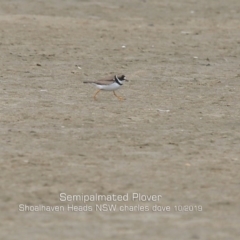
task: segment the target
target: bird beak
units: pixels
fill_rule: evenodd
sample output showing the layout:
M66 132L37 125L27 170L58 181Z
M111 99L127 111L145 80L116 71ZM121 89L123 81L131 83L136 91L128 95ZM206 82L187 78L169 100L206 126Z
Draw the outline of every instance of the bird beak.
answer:
M127 80L126 78L125 81L129 82L128 78Z

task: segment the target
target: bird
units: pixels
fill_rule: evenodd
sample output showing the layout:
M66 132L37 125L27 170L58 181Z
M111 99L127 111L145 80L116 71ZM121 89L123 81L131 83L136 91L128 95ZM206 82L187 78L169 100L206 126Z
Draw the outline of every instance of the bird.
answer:
M115 75L110 77L109 77L94 81L85 81L82 83L88 83L95 84L98 89L94 96L93 95L94 100L97 100L96 96L101 90L108 91L113 91L113 93L120 101L124 100L124 98L120 96L119 96L114 92L122 86L124 81L128 81L125 77L125 75Z

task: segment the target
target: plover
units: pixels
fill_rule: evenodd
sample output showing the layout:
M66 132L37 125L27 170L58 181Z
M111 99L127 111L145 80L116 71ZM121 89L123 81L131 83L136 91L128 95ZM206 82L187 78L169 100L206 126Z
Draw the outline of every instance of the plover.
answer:
M113 91L114 95L120 100L124 100L124 98L120 96L116 95L115 90L119 89L123 84L124 81L128 81L125 77L125 75L116 75L111 77L103 79L102 79L95 81L85 81L82 83L90 83L95 84L98 89L94 96L95 101L98 93L102 90L109 91Z

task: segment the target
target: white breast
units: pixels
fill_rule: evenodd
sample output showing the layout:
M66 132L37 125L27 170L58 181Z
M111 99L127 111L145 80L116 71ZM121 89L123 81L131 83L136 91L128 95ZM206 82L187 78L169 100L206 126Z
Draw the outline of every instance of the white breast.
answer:
M109 85L96 85L97 87L98 88L102 90L111 91L117 90L121 85L120 85L115 82Z

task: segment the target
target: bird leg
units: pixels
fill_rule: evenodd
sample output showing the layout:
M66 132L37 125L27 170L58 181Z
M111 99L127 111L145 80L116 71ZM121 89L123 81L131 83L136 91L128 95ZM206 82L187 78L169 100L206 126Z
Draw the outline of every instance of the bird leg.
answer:
M125 99L124 98L120 96L117 96L115 92L116 91L113 91L114 95L121 101Z
M97 90L97 91L94 96L94 99L97 100L96 96L100 91L102 89Z

